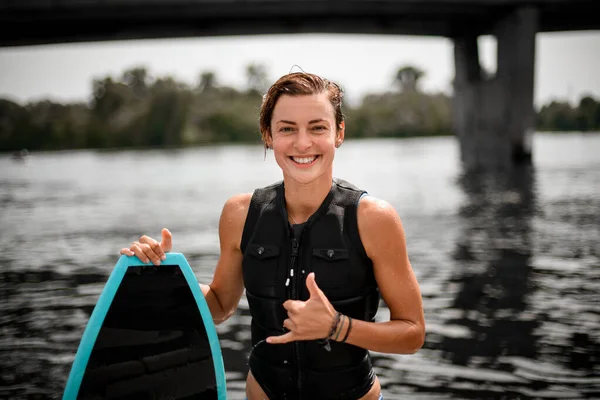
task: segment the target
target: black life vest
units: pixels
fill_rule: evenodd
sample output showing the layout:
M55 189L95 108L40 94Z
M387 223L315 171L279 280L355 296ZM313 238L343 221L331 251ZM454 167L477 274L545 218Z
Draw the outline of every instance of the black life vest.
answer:
M285 206L283 181L254 191L242 236L243 268L244 284L252 318L251 329L253 350L248 361L252 373L270 399L356 399L367 393L375 378L368 351L350 344L331 341L329 350L319 341L300 341L281 345L269 344L261 341L269 336L284 334L283 322L288 316L282 305L287 299L308 300L309 294L304 280L310 272L315 272L315 280L336 310L355 319L374 321L380 298L371 260L367 256L359 236L357 221L357 209L360 198L365 192L342 180L334 179L329 193L319 208L303 225L301 235L295 234L289 224Z

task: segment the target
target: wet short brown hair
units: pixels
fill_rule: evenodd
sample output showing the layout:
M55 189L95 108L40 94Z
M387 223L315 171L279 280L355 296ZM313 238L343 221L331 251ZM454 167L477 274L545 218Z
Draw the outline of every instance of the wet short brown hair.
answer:
M319 76L314 74L303 72L295 72L283 76L274 83L263 97L263 101L261 106L259 122L262 140L266 147L268 138L272 135L271 128L271 122L273 111L277 102L281 95L299 96L304 95L311 95L327 93L334 110L337 131L345 118L341 109L343 93L342 89L335 83Z

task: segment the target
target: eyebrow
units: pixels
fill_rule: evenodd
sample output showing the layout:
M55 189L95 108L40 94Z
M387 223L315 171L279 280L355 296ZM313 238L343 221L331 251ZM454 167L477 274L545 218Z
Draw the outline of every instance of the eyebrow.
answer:
M285 120L281 120L276 123L285 123L293 125L296 125L296 123L292 121ZM326 122L325 120L321 118L322 119L317 119L309 121L309 125L310 124L321 122Z

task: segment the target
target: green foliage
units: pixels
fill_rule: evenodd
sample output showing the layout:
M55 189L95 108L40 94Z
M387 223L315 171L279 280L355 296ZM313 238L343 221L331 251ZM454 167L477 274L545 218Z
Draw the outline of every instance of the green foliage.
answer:
M443 94L426 94L415 91L403 91L380 94L374 94L366 96L358 108L347 111L347 131L348 137L399 137L422 136L432 136L448 134L451 132L451 107L450 98Z
M600 100L596 100L590 96L583 96L576 107L572 107L568 102L553 101L546 105L542 106L537 115L537 129L543 131L596 131L600 130Z
M253 63L246 68L247 87L243 90L219 85L214 71L202 71L194 88L167 76L154 79L144 67L136 67L126 71L118 78L109 76L93 79L90 104L59 104L48 101L43 101L22 105L0 98L0 152L18 151L22 149L43 150L98 148L174 147L225 142L259 143L260 139L258 119L262 95L267 88L267 72L264 66ZM451 98L444 94L430 94L419 91L418 84L425 72L414 66L405 66L399 69L393 81L398 90L384 93L369 94L355 107L345 106L347 137L364 138L452 135ZM585 131L600 130L600 101L585 95L575 108L566 102L554 101L542 107L537 114L537 129L545 131Z

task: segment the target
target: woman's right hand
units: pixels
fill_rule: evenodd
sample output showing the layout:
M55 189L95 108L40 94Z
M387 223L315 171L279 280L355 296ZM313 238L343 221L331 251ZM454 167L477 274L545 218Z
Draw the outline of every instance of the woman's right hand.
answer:
M161 233L162 235L162 240L160 243L151 237L145 235L140 238L139 241L134 242L129 248L123 248L120 250L120 254L130 256L137 256L142 262L147 263L151 262L156 265L160 265L161 261L166 259L165 253L170 252L172 247L172 234L168 229L164 228Z

